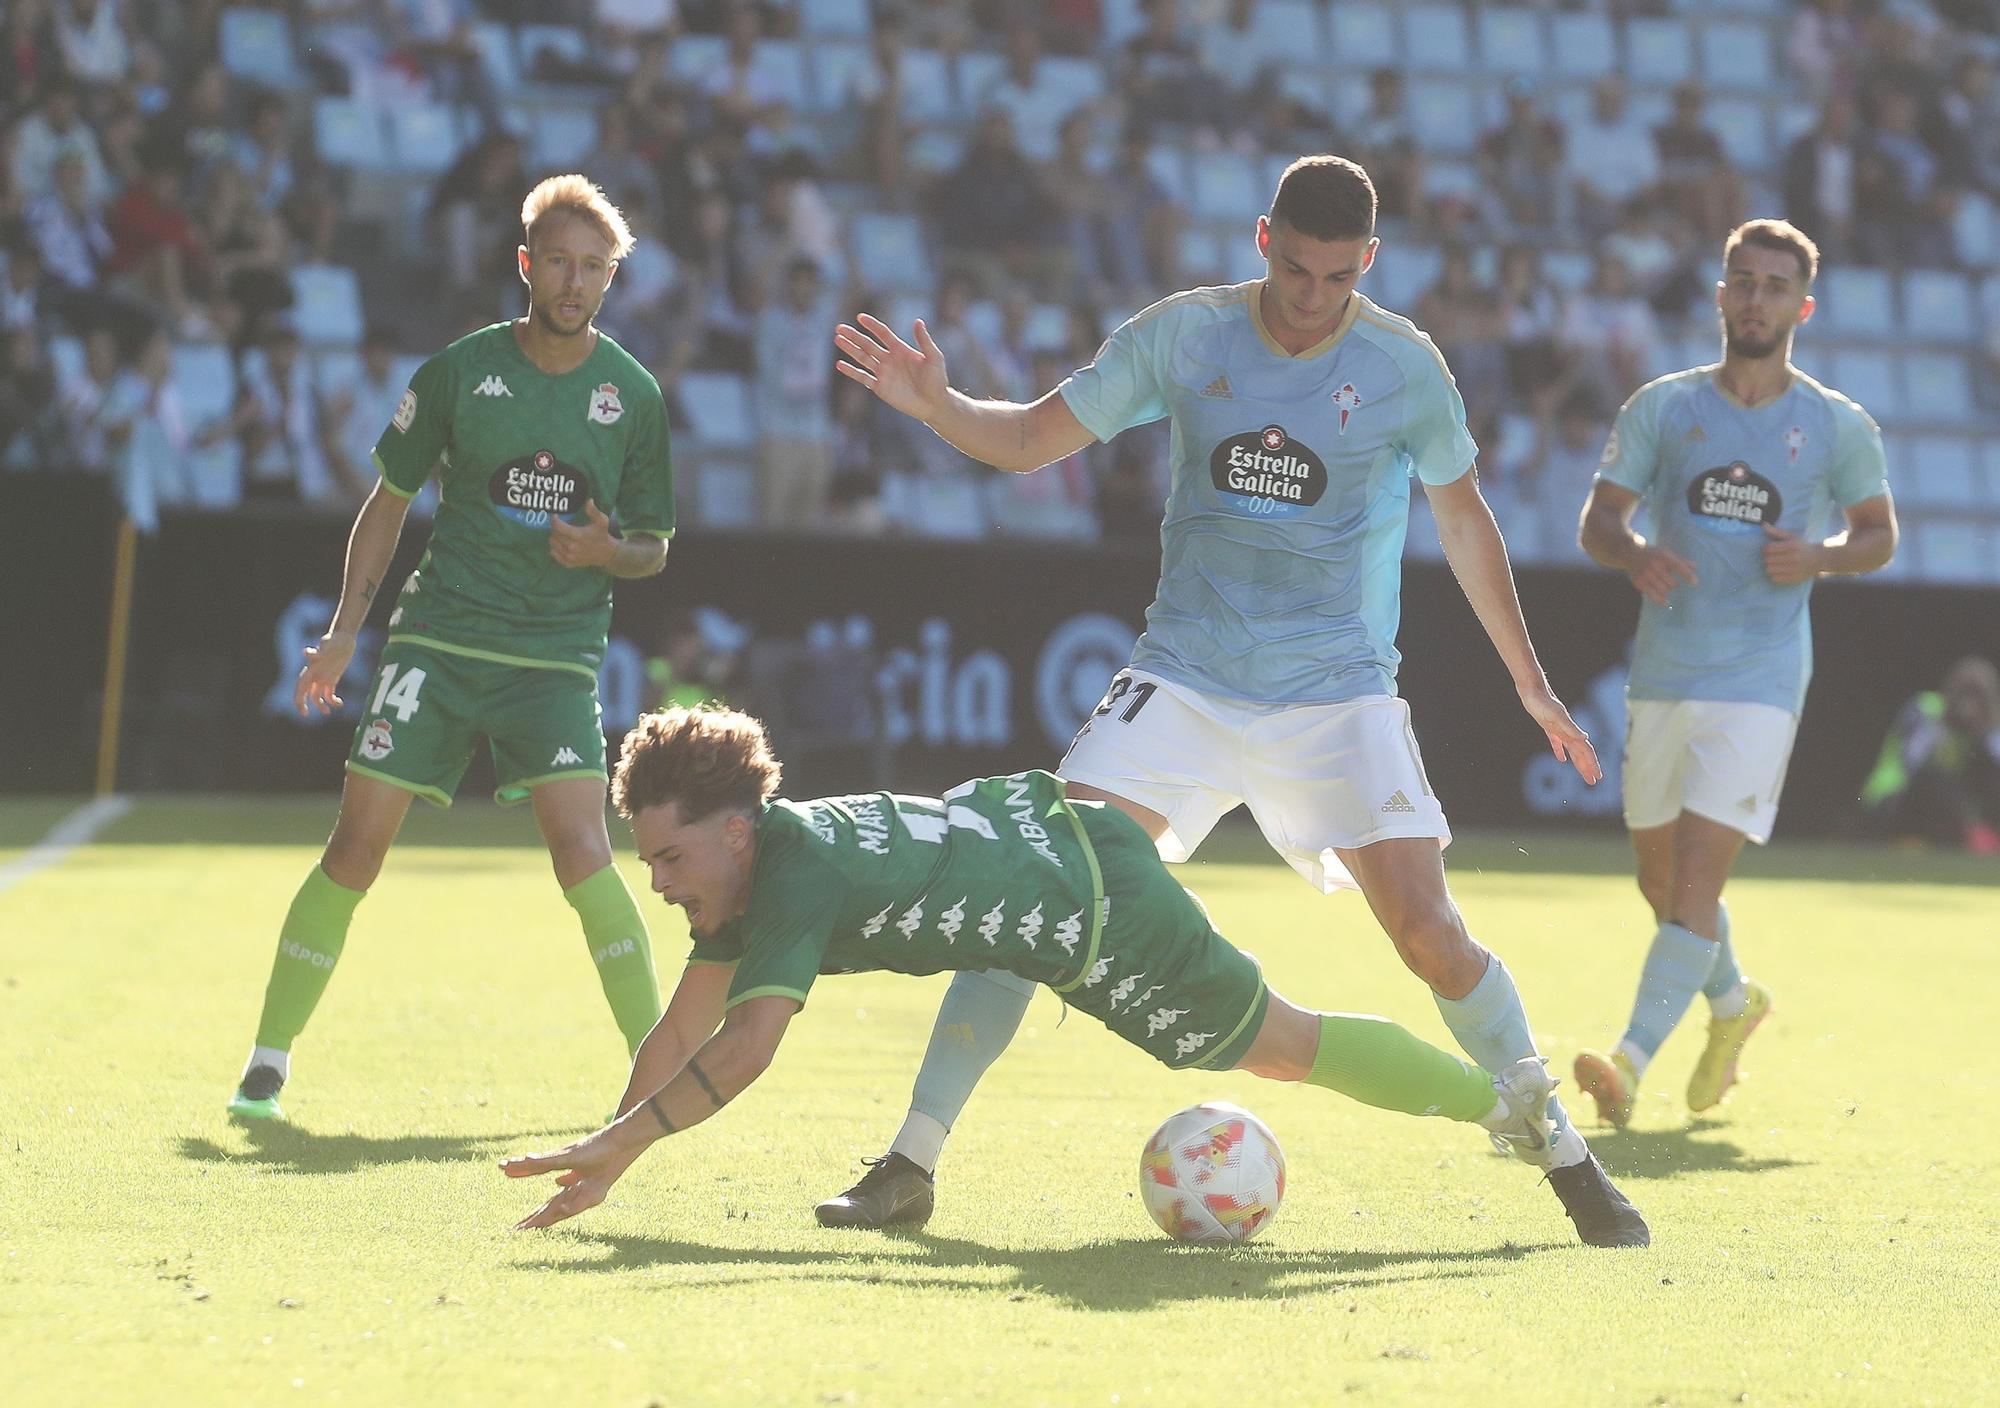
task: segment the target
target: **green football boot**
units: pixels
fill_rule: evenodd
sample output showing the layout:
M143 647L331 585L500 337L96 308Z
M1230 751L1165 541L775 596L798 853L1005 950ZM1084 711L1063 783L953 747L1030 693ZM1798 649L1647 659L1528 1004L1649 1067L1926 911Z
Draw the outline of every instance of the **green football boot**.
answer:
M259 1065L246 1072L238 1088L228 1103L227 1112L231 1119L247 1122L283 1122L286 1117L276 1098L284 1083L284 1078L274 1067Z

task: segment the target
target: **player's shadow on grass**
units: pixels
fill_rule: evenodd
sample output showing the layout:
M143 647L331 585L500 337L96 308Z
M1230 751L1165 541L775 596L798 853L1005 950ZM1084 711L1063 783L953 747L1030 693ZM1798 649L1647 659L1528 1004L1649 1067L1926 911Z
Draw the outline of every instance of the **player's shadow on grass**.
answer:
M1192 1249L1154 1238L1089 1243L1073 1247L1019 1251L920 1232L830 1234L826 1247L809 1250L718 1246L666 1238L582 1232L551 1238L533 1251L530 1265L560 1272L605 1274L669 1268L690 1273L659 1279L662 1289L681 1290L802 1280L1007 1293L1024 1299L1047 1296L1083 1310L1138 1311L1161 1303L1214 1297L1279 1299L1358 1292L1389 1284L1478 1278L1490 1267L1558 1249L1566 1244L1501 1245L1473 1250L1321 1251L1254 1245ZM587 1253L564 1260L563 1251Z
M1752 1174L1803 1166L1810 1162L1786 1157L1752 1155L1730 1139L1700 1137L1731 1127L1718 1120L1696 1118L1689 1126L1673 1129L1589 1130L1592 1149L1617 1180L1661 1180L1691 1173L1731 1173Z
M581 1127L540 1130L519 1130L489 1135L420 1134L381 1137L357 1134L317 1134L293 1125L257 1125L241 1130L249 1148L237 1151L204 1136L181 1136L176 1145L181 1158L204 1163L247 1163L285 1173L314 1174L354 1172L382 1165L495 1158L516 1148L520 1142L552 1137L565 1139L586 1131Z

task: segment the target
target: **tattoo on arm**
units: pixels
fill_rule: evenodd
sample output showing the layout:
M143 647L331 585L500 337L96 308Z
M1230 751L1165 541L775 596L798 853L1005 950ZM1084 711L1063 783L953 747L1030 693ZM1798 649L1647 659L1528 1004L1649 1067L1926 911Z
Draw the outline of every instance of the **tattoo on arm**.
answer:
M717 1109L721 1109L727 1102L714 1086L696 1060L691 1058L687 1064L686 1069L693 1077Z
M664 1133L670 1135L677 1132L677 1128L664 1113L658 1103L658 1091L644 1101L647 1107L661 1126Z
M361 599L365 607L371 605L380 584L380 578L374 578L368 582L361 593Z

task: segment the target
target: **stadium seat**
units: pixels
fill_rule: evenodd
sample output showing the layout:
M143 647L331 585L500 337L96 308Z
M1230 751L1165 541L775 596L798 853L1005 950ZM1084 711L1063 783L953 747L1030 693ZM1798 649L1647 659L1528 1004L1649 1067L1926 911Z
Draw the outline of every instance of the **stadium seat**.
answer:
M1900 501L1906 498L1915 507L1948 510L1977 510L1986 507L1985 491L1972 440L1957 436L1917 435L1901 439L1890 453L1888 466L1891 486Z
M1694 76L1694 47L1685 20L1669 17L1638 17L1629 21L1626 28L1627 72L1634 85L1667 87Z
M1768 92L1775 80L1769 27L1755 22L1712 20L1702 25L1700 45L1702 80L1715 87L1754 93Z
M1980 452L1985 507L1990 511L2000 512L2000 436L1985 435L1975 438Z
M1192 200L1192 184L1187 163L1181 149L1165 143L1156 143L1147 151L1146 162L1148 173L1165 188L1168 195L1177 203L1188 206Z
M1591 12L1564 12L1552 16L1552 52L1554 72L1564 78L1592 80L1613 71L1617 62L1616 38L1611 21L1603 14Z
M1106 85L1105 66L1093 60L1063 55L1051 55L1041 59L1041 71L1052 81L1052 85L1069 96L1071 109L1104 97Z
M1988 580L1994 571L1990 556L1991 535L1986 525L1960 519L1938 518L1917 521L1912 534L1918 548L1916 565L1924 580L1933 582L1968 584Z
M959 116L969 120L977 117L986 105L985 94L1006 75L1007 62L1004 56L995 50L966 50L956 57L954 75L955 108Z
M1359 69L1372 69L1396 64L1398 53L1393 15L1387 7L1369 4L1335 4L1330 9L1330 60L1350 75Z
M219 343L178 344L174 347L171 377L191 436L232 411L237 387L236 369L227 348ZM241 449L235 436L227 436L207 447L189 451L187 458L192 480L192 501L201 507L230 508L239 503L241 488Z
M1315 65L1322 62L1322 37L1317 7L1306 0L1261 0L1252 11L1252 50L1263 63Z
M1436 280L1442 265L1442 252L1434 246L1398 242L1381 250L1375 263L1369 271L1365 291L1384 307L1407 316L1412 314L1419 298Z
M1456 6L1418 5L1402 8L1404 49L1410 68L1431 72L1465 73L1471 66L1471 43L1464 10Z
M537 109L530 142L530 154L533 164L546 169L571 169L589 156L597 145L598 121L595 112L589 109L548 105Z
M456 115L451 108L442 104L424 103L391 107L387 114L396 167L404 171L429 174L440 172L450 165L462 146Z
M868 287L880 291L911 289L929 291L934 285L926 237L918 220L913 216L879 212L856 214L850 227L850 244L858 274Z
M1823 271L1819 279L1817 318L1824 318L1829 330L1844 338L1889 338L1897 335L1898 327L1892 281L1887 271L1856 265L1839 265Z
M299 85L300 77L294 53L293 36L288 17L276 10L233 6L221 12L218 39L222 67L230 74L266 88L291 89Z
M502 92L513 92L522 80L512 32L507 25L491 22L482 22L473 27L473 40L480 53L482 66L495 88Z
M951 70L946 56L936 50L911 48L905 51L902 60L902 86L906 117L918 123L952 120L955 116Z
M1268 265L1263 255L1258 252L1255 242L1243 228L1239 221L1222 226L1215 231L1216 244L1220 255L1222 276L1226 283L1239 283L1263 277L1268 271Z
M744 377L731 373L704 371L690 371L682 376L678 385L678 401L687 418L691 438L704 446L731 449L749 449L756 443L756 430L750 390Z
M1916 341L1967 344L1977 341L1979 329L1979 307L1971 281L1961 273L1944 270L1910 270L1902 276L1903 327L1907 336Z
M1911 351L1903 356L1903 413L1913 419L1951 425L1969 424L1978 418L1966 357L1956 352Z
M768 78L787 104L795 110L805 109L810 100L806 55L800 44L794 40L765 40L758 45L755 63L758 72Z
M1546 68L1548 40L1536 11L1514 6L1481 7L1478 12L1479 47L1482 67L1489 73L1501 75L1538 75Z
M1418 145L1426 152L1453 155L1468 155L1475 149L1483 127L1479 93L1462 79L1417 79L1408 89L1408 111Z
M920 174L939 175L954 169L963 158L966 142L962 133L943 126L925 126L912 135L905 152L905 158L912 171Z
M1103 49L1108 54L1115 54L1131 39L1145 30L1144 0L1101 0L1101 18L1103 34Z
M871 55L866 45L837 41L823 41L812 46L809 65L810 88L808 110L817 113L839 113L846 109L851 89L871 65Z
M1227 260L1215 233L1205 227L1190 225L1181 230L1179 238L1179 260L1185 280L1194 285L1205 285L1224 282Z
M1894 358L1885 351L1850 346L1834 351L1829 360L1829 375L1820 379L1857 401L1877 420L1884 423L1901 420L1904 411Z
M1261 172L1233 151L1199 152L1191 158L1193 185L1193 212L1197 219L1218 221L1241 220L1269 204L1270 190L1260 190Z
M371 105L346 98L322 97L315 101L313 112L314 146L319 157L330 165L368 170L382 170L390 167L389 154L379 111Z
M1723 144L1731 160L1746 170L1760 171L1769 167L1773 159L1768 114L1762 103L1746 98L1719 98L1709 102L1705 109L1708 122Z
M1984 278L1979 290L1979 304L1989 346L2000 346L2000 273Z
M865 38L873 32L869 0L810 0L798 7L801 33L815 37Z
M348 266L303 264L294 267L290 275L294 296L293 319L300 338L310 345L357 345L363 336L365 321L356 272Z
M1430 200L1451 199L1463 202L1475 202L1481 197L1484 187L1477 167L1469 161L1439 160L1425 160L1422 171L1422 187L1425 197Z
M537 70L544 52L548 52L565 67L585 65L589 58L586 40L581 29L573 25L534 24L521 26L517 34L516 45L520 78L531 83L538 80ZM675 57L679 57L677 43Z
M1580 291L1589 283L1592 271L1593 255L1585 250L1551 248L1543 251L1541 261L1543 272L1557 287L1573 292Z
M1033 306L1024 327L1023 340L1030 351L1059 350L1067 345L1069 321L1068 310L1060 304L1044 303ZM1106 325L1115 328L1115 322Z
M55 384L59 390L71 384L84 373L86 365L86 350L80 338L66 334L54 334L47 339L47 353L55 378Z
M2000 214L1996 214L1993 202L1979 194L1969 193L1962 196L1952 222L1954 247L1961 262L1976 269L1988 269L2000 264Z
M676 77L690 84L699 84L709 73L727 63L728 46L725 38L716 34L689 33L680 35L673 40L669 56L669 68Z
M313 384L321 395L333 394L357 384L363 371L363 363L358 349L350 347L329 347L315 352L310 359Z

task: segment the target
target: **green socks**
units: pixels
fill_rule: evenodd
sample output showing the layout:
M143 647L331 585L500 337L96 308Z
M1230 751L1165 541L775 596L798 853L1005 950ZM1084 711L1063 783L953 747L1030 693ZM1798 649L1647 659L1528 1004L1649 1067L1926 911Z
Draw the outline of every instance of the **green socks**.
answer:
M364 895L336 883L316 864L296 895L284 921L255 1039L257 1046L288 1052L306 1025L322 995L341 952L352 915Z
M565 899L578 914L607 1001L631 1051L635 1051L661 1013L647 930L633 896L615 865L608 865L563 892Z
M1321 1013L1321 1042L1306 1081L1369 1105L1413 1115L1437 1115L1464 1122L1479 1122L1493 1111L1497 1100L1490 1074L1431 1045L1387 1019L1361 1014Z

